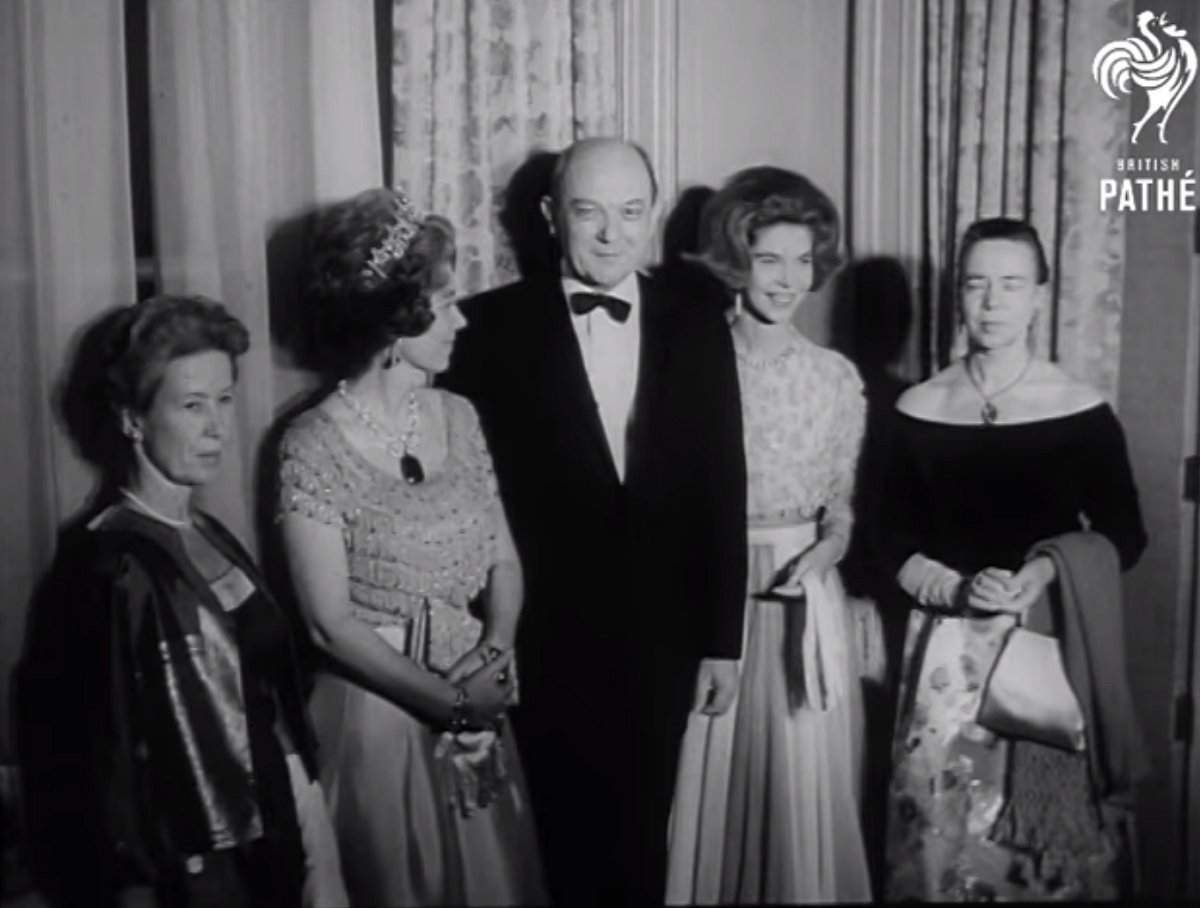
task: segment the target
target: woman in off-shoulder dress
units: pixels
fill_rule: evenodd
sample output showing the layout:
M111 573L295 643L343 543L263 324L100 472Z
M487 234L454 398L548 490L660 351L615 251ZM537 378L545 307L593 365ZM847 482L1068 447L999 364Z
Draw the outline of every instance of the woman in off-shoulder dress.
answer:
M972 224L960 243L958 283L968 354L899 398L879 546L890 572L912 600L903 663L888 807L886 898L893 901L1092 900L1129 896L1132 790L1141 759L1124 662L1124 636L1121 630L1120 571L1137 562L1147 542L1121 425L1099 393L1033 353L1028 339L1037 313L1049 302L1049 267L1036 230L1023 221L995 217ZM1059 641L1086 639L1089 655L1074 668L1095 680L1075 690L1089 718L1085 753L1071 752L997 733L980 723L980 702L1009 630L1042 601L1052 601ZM1061 585L1072 558L1101 585L1079 603L1085 620L1071 629Z
M729 712L717 717L692 713L682 747L671 829L668 896L669 903L778 903L870 900L870 887L859 814L862 712L854 637L856 628L837 569L851 535L853 482L866 418L863 386L855 369L843 356L806 340L790 323L808 292L818 288L837 264L838 222L833 203L804 177L776 168L758 166L735 175L706 205L702 222L702 249L698 258L737 295L732 330L741 388L748 481L749 584L738 697Z

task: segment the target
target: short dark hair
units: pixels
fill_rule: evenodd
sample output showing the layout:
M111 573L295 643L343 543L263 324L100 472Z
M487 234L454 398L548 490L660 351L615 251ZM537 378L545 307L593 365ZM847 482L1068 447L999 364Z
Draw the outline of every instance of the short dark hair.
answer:
M436 215L425 216L400 257L384 262L381 273L368 272L367 264L396 222L397 201L404 197L396 189L374 188L324 209L315 217L308 244L308 270L305 292L311 310L312 350L317 366L343 378L360 374L380 350L398 338L419 336L434 322L429 298L449 280L445 272L453 270L456 252L454 227L449 221Z
M550 181L550 197L556 207L562 202L562 186L571 163L580 150L596 140L583 139L573 143L558 154ZM642 160L649 178L651 191L651 203L657 201L659 189L657 178L648 152L638 143L622 139L621 143L634 150Z
M957 271L960 281L963 274L963 268L968 255L975 245L984 240L1005 240L1026 244L1034 253L1037 285L1044 284L1049 280L1050 272L1048 261L1041 239L1037 231L1031 224L1024 220L1005 217L995 217L976 220L965 231L960 242L957 263Z
M105 396L116 413L125 410L143 414L149 409L160 386L166 366L173 360L201 352L218 351L229 355L236 376L237 359L249 348L249 333L245 326L219 302L199 295L159 295L131 306L115 320L108 340L105 358L104 381Z
M743 289L751 266L751 251L757 232L777 224L788 223L809 228L813 236L814 289L818 289L842 261L838 248L840 232L838 212L826 194L805 177L786 169L765 165L745 169L733 175L706 203L701 216L699 254L684 257L703 265L732 290Z

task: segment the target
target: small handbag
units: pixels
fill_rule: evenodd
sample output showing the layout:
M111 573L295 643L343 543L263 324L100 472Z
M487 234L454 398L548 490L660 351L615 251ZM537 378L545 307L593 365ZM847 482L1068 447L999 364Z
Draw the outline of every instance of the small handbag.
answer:
M1030 740L1067 751L1078 752L1086 749L1085 722L1081 707L1066 675L1059 642L1056 638L1030 630L1018 624L1009 631L983 690L976 723L1004 737Z

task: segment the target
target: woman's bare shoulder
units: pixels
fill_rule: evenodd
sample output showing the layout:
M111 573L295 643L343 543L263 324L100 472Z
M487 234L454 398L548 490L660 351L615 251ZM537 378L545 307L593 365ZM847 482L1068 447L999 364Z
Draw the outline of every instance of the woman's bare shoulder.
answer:
M1065 415L1092 408L1104 403L1105 399L1098 389L1086 382L1078 379L1068 373L1056 364L1046 361L1042 361L1037 364L1036 372L1030 376L1038 394L1057 413Z
M896 408L902 413L920 419L937 420L944 411L949 396L958 383L961 376L961 366L956 363L947 367L925 381L909 388L897 399Z

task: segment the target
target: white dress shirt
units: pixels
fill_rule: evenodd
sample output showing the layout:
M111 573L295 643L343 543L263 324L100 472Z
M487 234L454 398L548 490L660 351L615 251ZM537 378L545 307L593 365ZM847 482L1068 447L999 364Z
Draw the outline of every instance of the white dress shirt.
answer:
M601 306L584 315L578 315L569 310L571 320L580 348L585 368L617 472L623 482L625 475L626 451L626 433L635 395L640 357L640 288L638 275L634 273L604 294L627 301L631 307L629 317L624 323L619 323ZM597 293L602 291L569 277L562 280L562 287L569 305L570 296L577 292Z

